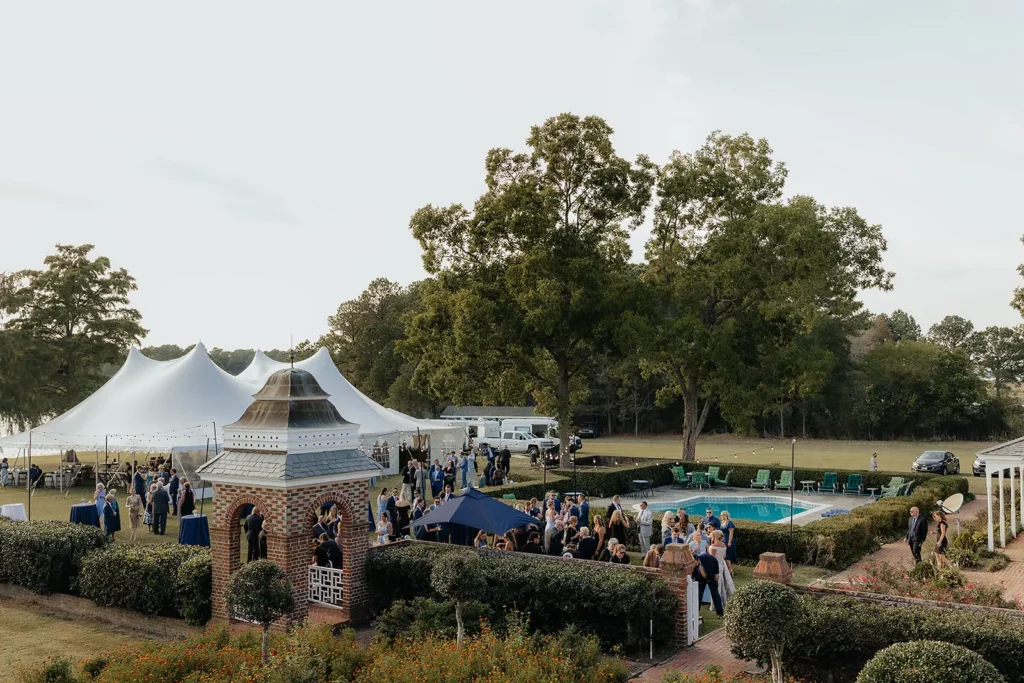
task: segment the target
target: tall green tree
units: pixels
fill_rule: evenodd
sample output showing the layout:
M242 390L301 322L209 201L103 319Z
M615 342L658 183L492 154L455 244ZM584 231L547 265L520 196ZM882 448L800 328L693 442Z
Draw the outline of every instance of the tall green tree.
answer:
M20 271L0 276L0 313L5 333L10 333L8 348L18 350L14 356L33 369L19 395L32 397L26 404L30 409L17 418L30 423L68 410L92 393L105 381L104 366L121 364L129 346L138 344L147 332L140 324L142 314L130 306L129 294L137 288L135 280L124 268L113 269L107 257L89 257L94 245L71 246L58 244L55 253L44 259L44 269Z
M962 349L970 355L975 354L977 343L977 337L972 322L960 316L954 315L949 315L929 328L928 339L932 342L949 350Z
M902 309L898 309L890 315L883 314L883 318L889 328L893 341L897 342L904 341L916 341L922 339L922 332L920 326L912 316Z
M992 326L977 334L976 355L979 367L983 375L991 382L997 397L1001 397L1007 385L1020 383L1024 377L1024 332L1019 328Z
M612 129L601 118L561 114L533 127L527 140L528 152L493 148L486 158L486 190L470 211L458 204L446 207L429 205L415 212L409 225L424 250L423 263L437 284L417 318L418 339L444 341L440 346L420 344L424 373L451 373L450 367L471 369L478 384L493 376L524 383L539 405L561 422L562 467L568 466L567 448L574 409L586 397L588 366L618 318L619 279L627 271L629 231L641 223L650 201L657 168L643 155L631 163L616 154L611 141Z
M768 142L745 135L734 137L715 132L694 154L674 153L659 175L652 239L647 244L649 300L646 318L633 316L647 371L661 376L665 383L658 397L662 401L683 398L683 458L691 461L712 402L730 396L731 380L757 360L749 355L749 329L769 329L777 344L785 344L795 334L808 331L820 317L850 317L860 308L855 296L863 288L891 288L891 275L880 264L886 245L879 226L866 223L853 208L827 209L808 197L796 197L781 203L786 167L772 160Z

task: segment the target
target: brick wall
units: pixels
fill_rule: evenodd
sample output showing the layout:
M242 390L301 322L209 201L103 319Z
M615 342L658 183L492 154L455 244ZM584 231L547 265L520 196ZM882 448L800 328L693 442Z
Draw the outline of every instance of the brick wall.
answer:
M242 548L241 511L247 505L259 505L266 510L264 526L267 532L268 558L286 571L294 587L297 609L279 629L303 620L307 613L308 568L312 557L312 521L326 502L337 503L342 521L342 532L338 540L343 552L343 577L344 591L343 606L338 619L357 623L368 617L368 597L365 581L365 559L368 548L367 525L368 491L367 479L313 485L286 489L234 484L214 484L214 501L210 524L213 565L213 618L219 621L227 621L226 592L231 575L240 568L240 553Z

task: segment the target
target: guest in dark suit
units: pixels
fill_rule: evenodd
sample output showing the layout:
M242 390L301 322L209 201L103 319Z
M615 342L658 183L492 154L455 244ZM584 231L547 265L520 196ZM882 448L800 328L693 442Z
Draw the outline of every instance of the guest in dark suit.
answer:
M172 506L172 514L177 517L178 514L178 495L180 484L180 479L175 469L170 470L169 490Z
M412 520L414 523L424 516L426 512L426 507L425 502L422 498L418 498L416 501L412 516ZM426 524L414 528L414 537L418 540L427 540L427 535Z
M610 519L616 510L620 511L623 515L625 514L622 507L620 497L617 495L613 497L612 502L608 507L606 513L606 518Z
M716 557L705 551L695 558L698 563L692 574L692 578L698 582L698 591L700 596L705 595L705 589L709 590L714 610L717 615L723 615L723 608L718 585L719 563Z
M142 466L137 466L133 479L133 488L136 494L138 494L143 501L145 501L147 497L147 488Z
M261 509L258 506L253 508L252 512L245 520L244 527L247 543L247 562L251 562L259 559L259 547L260 533L263 529L264 519Z
M589 516L590 504L585 495L580 495L579 512L579 522L581 527L590 527L590 522Z
M913 557L916 562L922 562L921 549L922 545L928 534L928 523L926 519L920 515L919 509L913 506L910 510L910 518L908 524L907 541L910 547Z
M153 507L153 523L154 533L158 535L165 535L167 518L170 508L170 497L167 491L162 486L158 486L152 495Z
M317 522L312 529L312 535L315 539L321 536L329 537L325 516L322 515L317 518Z

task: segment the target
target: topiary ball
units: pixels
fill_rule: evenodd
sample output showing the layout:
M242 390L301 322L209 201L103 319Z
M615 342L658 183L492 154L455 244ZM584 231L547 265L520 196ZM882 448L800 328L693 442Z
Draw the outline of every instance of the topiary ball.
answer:
M895 644L880 651L869 661L857 678L857 683L1006 683L1005 679L993 665L974 652L962 646L942 642L921 640Z

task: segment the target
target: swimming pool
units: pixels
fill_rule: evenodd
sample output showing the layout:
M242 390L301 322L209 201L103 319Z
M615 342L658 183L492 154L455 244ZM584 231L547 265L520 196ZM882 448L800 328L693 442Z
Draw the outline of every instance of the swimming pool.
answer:
M764 522L788 522L790 515L790 501L789 497L773 496L719 496L701 495L667 503L651 503L650 508L655 514L678 510L681 506L691 518L703 517L710 506L717 518L723 510L727 510L732 518L746 520ZM793 508L794 520L804 514L823 511L831 505L817 504L796 499Z

